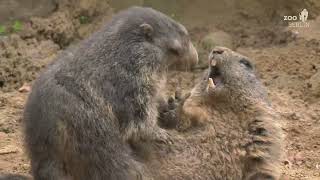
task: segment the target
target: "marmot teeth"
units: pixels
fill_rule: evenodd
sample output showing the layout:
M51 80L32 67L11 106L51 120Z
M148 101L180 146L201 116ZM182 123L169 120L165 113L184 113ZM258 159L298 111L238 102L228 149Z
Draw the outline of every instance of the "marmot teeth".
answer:
M209 78L208 80L208 84L206 89L207 91L207 93L210 89L214 89L216 87L212 78Z
M211 59L210 65L212 66L216 66L217 61L215 59Z

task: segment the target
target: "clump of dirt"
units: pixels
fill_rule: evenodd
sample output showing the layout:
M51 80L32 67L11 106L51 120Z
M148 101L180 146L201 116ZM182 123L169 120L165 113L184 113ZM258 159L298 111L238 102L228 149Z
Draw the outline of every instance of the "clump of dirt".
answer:
M72 16L67 12L56 12L48 18L46 19L36 17L32 18L31 19L32 28L36 31L37 35L38 38L45 39L49 39L60 46L60 47L64 47L70 44L76 37L76 28L74 24L73 19L69 16Z
M98 29L106 21L110 18L112 11L108 4L103 1L95 1L83 0L79 1L68 0L70 1L59 1L57 11L46 17L32 17L28 20L24 21L24 25L22 30L15 34L10 34L6 36L0 36L0 46L2 50L0 53L0 91L6 92L16 90L24 84L30 82L35 79L39 71L54 59L59 50L71 44L71 43L84 38Z
M38 40L34 38L23 40L19 35L13 34L6 37L0 37L0 47L3 51L0 51L0 90L6 92L16 90L20 87L26 82L30 82L36 78L38 72L53 58L59 49L58 45L49 40L38 41Z
M65 47L75 40L84 38L98 29L99 29L102 24L109 19L112 11L107 2L94 0L96 1L82 0L78 1L72 0L67 1L61 1L58 5L58 10L46 18L39 17L35 17L31 18L30 22L32 27L36 32L37 38L50 39L61 47Z

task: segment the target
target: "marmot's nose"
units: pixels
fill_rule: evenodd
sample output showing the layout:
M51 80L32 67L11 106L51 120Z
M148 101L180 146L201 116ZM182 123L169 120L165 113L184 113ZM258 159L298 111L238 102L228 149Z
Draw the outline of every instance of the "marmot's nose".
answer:
M216 47L212 49L211 54L213 55L218 54L222 54L225 50L225 48L221 47Z
M212 60L219 55L223 54L226 50L226 48L222 47L214 47L211 51L209 55L209 60Z

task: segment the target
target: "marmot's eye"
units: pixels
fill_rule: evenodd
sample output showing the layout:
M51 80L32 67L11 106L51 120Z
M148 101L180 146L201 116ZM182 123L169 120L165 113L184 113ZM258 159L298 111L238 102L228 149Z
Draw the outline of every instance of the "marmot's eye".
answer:
M244 65L248 68L253 69L253 67L251 63L247 60L243 58L243 60L242 58L239 62Z

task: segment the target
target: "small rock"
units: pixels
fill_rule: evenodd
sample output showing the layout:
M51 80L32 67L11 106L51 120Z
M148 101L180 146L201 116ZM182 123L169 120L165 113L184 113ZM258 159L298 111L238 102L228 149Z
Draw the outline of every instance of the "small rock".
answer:
M18 147L13 146L9 145L7 146L6 146L0 149L0 155L10 154L19 152L19 151Z
M305 158L302 153L303 152L297 152L299 153L295 154L294 160L297 162L302 162L306 159Z
M24 85L18 89L19 92L24 93L32 91L31 90L31 86L25 83L26 84L22 84Z
M22 169L27 170L31 169L30 168L30 165L28 164L22 164Z
M283 180L290 180L290 177L287 175L282 175L280 179Z

